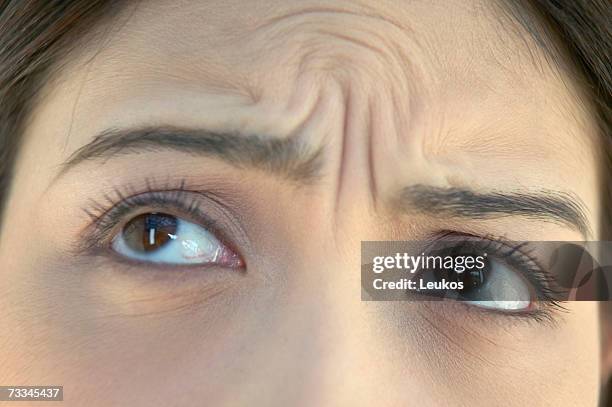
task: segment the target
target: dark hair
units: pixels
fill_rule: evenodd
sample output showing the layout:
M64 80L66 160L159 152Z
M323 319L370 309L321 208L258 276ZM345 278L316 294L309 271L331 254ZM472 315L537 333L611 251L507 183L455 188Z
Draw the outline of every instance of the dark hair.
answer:
M2 215L9 191L14 166L28 113L35 103L40 90L63 56L79 45L83 33L91 31L92 26L100 23L119 9L117 0L0 0L0 231L2 223Z

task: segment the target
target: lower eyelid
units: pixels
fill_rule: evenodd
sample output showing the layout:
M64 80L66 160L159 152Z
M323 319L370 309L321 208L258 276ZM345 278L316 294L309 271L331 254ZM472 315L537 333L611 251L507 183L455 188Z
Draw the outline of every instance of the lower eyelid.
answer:
M124 286L132 286L136 289L159 287L156 289L172 291L179 288L202 287L219 284L237 284L243 281L248 276L245 269L232 269L211 265L190 264L178 266L164 264L146 263L116 256L112 253L95 255L89 258L89 265L88 272L108 284L115 284L119 287Z
M244 286L244 281L235 272L231 274L217 270L203 278L189 272L154 270L150 272L134 272L132 266L112 264L113 271L103 272L107 267L103 261L97 267L102 268L94 274L92 286L96 288L92 293L96 298L96 303L111 308L113 317L140 317L161 316L169 313L197 311L201 307L211 306L219 301L223 303L236 296ZM104 311L100 311L101 315L111 316Z
M462 320L466 323L471 323L486 326L492 324L501 328L507 328L509 323L519 326L528 326L548 328L556 328L564 321L563 314L570 311L562 309L550 304L540 304L528 311L511 312L494 309L487 309L475 306L463 301L449 301L436 301L426 307L432 312L441 312L445 317L451 320L457 319ZM435 306L439 303L440 307Z

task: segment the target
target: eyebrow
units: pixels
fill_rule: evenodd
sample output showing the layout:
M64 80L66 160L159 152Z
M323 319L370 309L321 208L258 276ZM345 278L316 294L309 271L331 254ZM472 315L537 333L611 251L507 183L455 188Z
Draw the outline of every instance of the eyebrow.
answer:
M444 215L476 219L488 219L509 216L524 216L532 219L549 221L571 227L582 233L586 237L591 233L587 219L585 206L580 199L572 194L560 191L546 190L507 193L496 191L485 193L478 193L469 189L436 187L424 185L412 185L402 189L399 198L399 209L407 212L415 210L432 215Z
M77 165L86 161L97 160L103 161L124 155L155 151L172 150L190 154L216 158L240 168L245 167L260 169L277 174L289 180L304 183L310 183L319 177L321 173L323 149L311 150L293 136L282 138L235 132L216 132L203 129L186 129L170 127L145 128L124 130L120 129L108 129L95 136L92 141L74 152L62 166L60 175Z
M169 127L148 127L136 129L108 129L95 136L92 141L74 152L62 166L60 175L82 162L94 160L106 160L124 155L155 151L170 150L220 159L239 168L256 168L279 175L289 180L305 184L311 183L320 177L323 161L323 147L313 151L293 136L282 138L235 132L215 132L203 129L188 129ZM509 216L523 216L534 219L550 221L572 227L586 236L590 234L585 207L581 200L573 194L550 190L505 193L500 191L481 193L468 189L438 187L418 184L405 187L401 190L398 201L400 210L410 212L415 210L435 216L444 215L475 219L488 219Z

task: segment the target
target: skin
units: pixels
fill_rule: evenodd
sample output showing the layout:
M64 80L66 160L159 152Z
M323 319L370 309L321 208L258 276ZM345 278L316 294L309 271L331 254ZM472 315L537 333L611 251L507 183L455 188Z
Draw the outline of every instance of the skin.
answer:
M496 314L451 303L360 301L360 242L364 240L414 240L443 229L520 240L578 240L598 238L599 201L596 128L587 100L568 72L555 65L522 29L490 3L445 0L440 2L333 1L199 2L153 1L124 9L111 24L95 28L47 84L28 121L0 239L3 284L0 289L0 384L63 384L65 405L329 405L597 405L600 379L600 339L597 304L589 302L571 303L549 323ZM157 189L177 187L183 180L190 189L214 191L232 211L220 221L247 264L246 271L151 267L75 250L91 225L92 200L103 205L115 189L141 191L149 181ZM261 168L231 165L221 160L169 150L147 150L103 160L88 160L62 171L62 164L97 134L109 128L131 129L154 125L242 132L281 138L295 137L312 151L322 150L320 175L305 184ZM403 186L417 184L508 191L548 188L578 196L585 207L590 230L588 237L568 225L520 216L471 219L396 211L391 201Z

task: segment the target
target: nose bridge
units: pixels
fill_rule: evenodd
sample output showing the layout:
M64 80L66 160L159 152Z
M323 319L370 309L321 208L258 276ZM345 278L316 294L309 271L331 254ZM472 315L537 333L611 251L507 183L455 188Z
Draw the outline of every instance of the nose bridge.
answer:
M302 43L298 60L291 63L299 69L292 78L299 84L298 89L319 92L321 103L330 108L315 112L304 126L307 144L314 144L312 129L324 129L324 133L315 134L324 145L325 169L322 183L311 188L318 188L315 200L308 194L296 198L295 202L300 211L311 209L308 219L301 218L287 235L296 237L287 245L298 253L289 263L287 271L288 281L284 289L283 307L275 310L274 324L286 335L287 352L296 351L295 346L301 347L300 354L313 354L303 372L310 382L304 386L316 386L314 393L321 398L319 405L336 405L359 401L360 392L369 388L376 379L371 372L381 373L385 365L373 357L379 333L373 328L377 326L371 304L361 301L360 241L374 240L377 235L376 210L378 195L376 173L377 148L389 137L395 139L395 127L386 121L399 109L392 96L402 84L391 80L401 69L390 58L391 53L375 49L388 44L369 44L366 39L356 36L356 30L341 33L310 33ZM305 236L309 236L306 244L300 244ZM378 400L368 400L367 404L375 404ZM302 98L293 95L294 101Z
M303 373L307 381L303 386L309 388L309 397L319 397L318 401L309 405L341 405L338 403L355 402L354 396L362 389L368 389L373 378L367 368L372 365L370 348L376 341L376 333L369 320L370 316L360 298L360 264L359 253L352 244L352 251L338 252L330 239L324 239L320 244L312 246L302 254L302 260L294 262L299 269L292 273L296 277L288 284L287 292L297 293L296 297L289 301L293 322L287 320L287 313L284 319L294 328L288 327L287 332L307 332L311 339L297 338L291 340L311 349L307 351L301 350L300 354L310 354L308 366ZM303 327L296 331L295 326Z
M312 237L299 256L306 260L297 266L300 270L292 288L301 292L310 291L308 301L319 303L309 314L319 313L316 328L325 340L325 348L334 347L333 351L328 354L336 366L351 365L358 362L367 352L361 352L366 337L375 336L368 328L367 314L361 301L360 244L362 240L374 240L377 235L376 203L378 199L375 163L377 145L383 137L394 137L393 127L380 123L394 114L388 112L398 107L390 100L392 84L387 83L390 76L385 73L383 59L389 59L362 38L325 31L323 38L329 42L322 42L320 33L303 47L296 81L315 82L322 99L334 108L319 115L313 115L313 119L326 121L324 137L326 168L321 197L324 202L316 203L315 215L302 226L312 232ZM305 205L313 205L310 201L304 200Z

